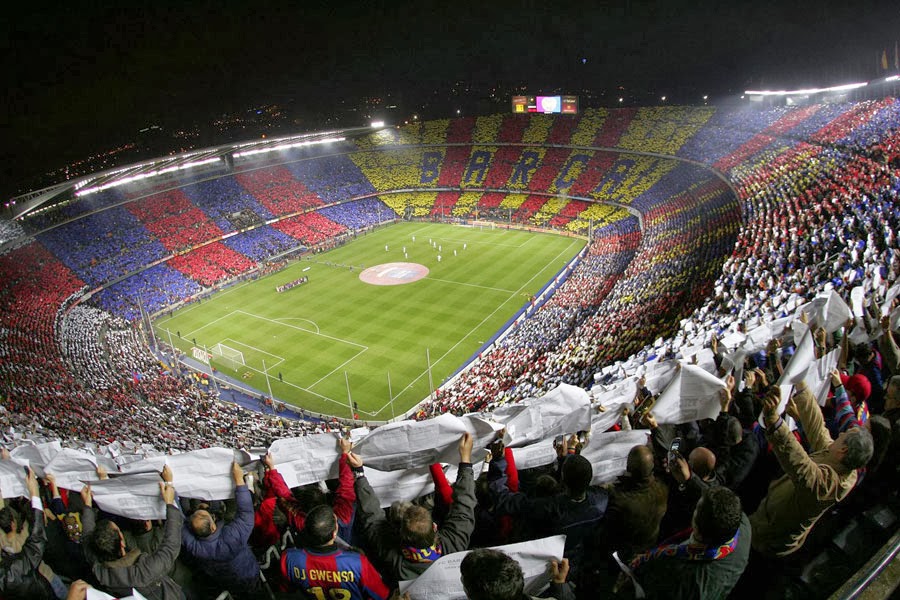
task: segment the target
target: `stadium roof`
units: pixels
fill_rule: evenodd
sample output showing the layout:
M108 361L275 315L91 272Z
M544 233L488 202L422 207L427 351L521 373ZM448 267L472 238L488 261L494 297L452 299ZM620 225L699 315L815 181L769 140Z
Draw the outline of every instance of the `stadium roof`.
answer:
M13 198L8 205L12 212L12 219L19 219L45 206L137 181L162 176L173 172L212 166L229 169L228 161L294 148L337 142L372 132L372 127L352 128L318 132L311 132L294 135L231 143L154 159L114 168L84 176Z

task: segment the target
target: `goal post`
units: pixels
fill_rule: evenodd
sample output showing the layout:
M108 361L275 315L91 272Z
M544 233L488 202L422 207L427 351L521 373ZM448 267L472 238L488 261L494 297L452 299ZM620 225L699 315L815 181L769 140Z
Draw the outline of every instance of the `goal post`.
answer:
M237 370L238 365L245 366L244 356L242 352L223 344L219 343L210 348L210 353L214 356L222 359L228 361L233 370Z

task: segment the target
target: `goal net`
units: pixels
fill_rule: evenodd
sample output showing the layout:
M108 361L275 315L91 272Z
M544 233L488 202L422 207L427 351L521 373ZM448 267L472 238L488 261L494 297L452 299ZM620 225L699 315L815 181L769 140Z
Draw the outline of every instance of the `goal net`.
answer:
M228 362L233 369L237 370L238 365L245 366L243 353L226 345L220 343L210 348L210 353L214 356L222 359Z

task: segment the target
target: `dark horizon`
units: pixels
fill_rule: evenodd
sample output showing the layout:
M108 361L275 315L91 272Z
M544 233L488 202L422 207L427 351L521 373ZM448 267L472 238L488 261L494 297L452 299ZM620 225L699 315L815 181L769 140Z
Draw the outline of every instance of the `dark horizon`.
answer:
M310 109L298 111L298 120L317 118L364 97L391 94L412 110L457 80L482 88L523 83L532 91L629 89L677 96L678 90L701 90L712 97L752 87L798 87L835 84L875 77L879 71L878 56L886 51L890 70L900 33L900 7L894 3L801 2L788 5L772 1L723 6L679 0L670 2L551 6L540 3L364 3L251 6L238 2L198 3L187 6L166 2L139 7L68 6L64 8L21 8L6 21L9 86L6 90L8 113L0 188L8 196L24 181L65 164L134 139L139 129L162 122L168 127L209 127L215 117L277 102ZM508 108L508 99L501 99L499 113Z

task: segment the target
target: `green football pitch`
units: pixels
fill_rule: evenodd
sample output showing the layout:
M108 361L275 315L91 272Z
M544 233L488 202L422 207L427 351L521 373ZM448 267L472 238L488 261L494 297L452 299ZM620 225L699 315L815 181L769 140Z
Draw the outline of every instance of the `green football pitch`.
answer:
M270 389L277 399L311 411L349 418L351 403L362 420L387 420L409 409L442 384L584 247L585 240L543 233L441 224L401 222L369 233L331 251L306 257L273 274L228 288L199 303L190 305L153 322L158 339L172 342L190 357L193 347L209 349L214 367L264 394ZM361 281L361 270L392 262L416 263L429 269L426 277L401 285L375 285ZM309 282L279 294L275 287L308 275Z

